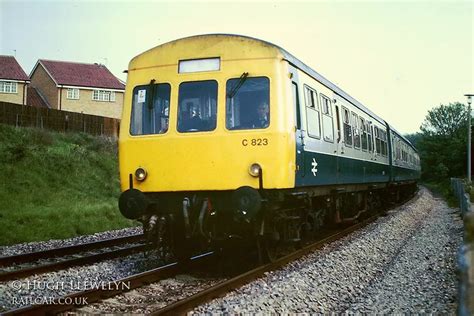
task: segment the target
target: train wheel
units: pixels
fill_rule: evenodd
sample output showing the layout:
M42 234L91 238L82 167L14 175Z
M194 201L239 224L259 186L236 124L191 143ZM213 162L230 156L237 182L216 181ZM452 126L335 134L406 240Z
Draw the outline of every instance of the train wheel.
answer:
M289 228L287 218L284 216L276 216L273 213L272 216L266 216L261 225L263 231L263 235L259 235L257 239L257 243L259 259L261 263L273 262L287 254L292 249L295 247L295 243L290 243L288 240L288 232Z
M257 244L259 255L259 261L262 263L267 263L275 261L286 254L286 250L278 236L263 235L265 236L259 236L257 240Z

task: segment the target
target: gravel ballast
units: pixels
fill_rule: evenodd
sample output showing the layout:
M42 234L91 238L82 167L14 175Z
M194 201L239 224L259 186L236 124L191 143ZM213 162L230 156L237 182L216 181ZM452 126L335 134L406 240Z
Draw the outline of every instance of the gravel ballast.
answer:
M33 276L12 281L0 282L0 312L29 305L60 297L68 294L96 286L116 286L113 281L156 267L160 263L156 260L151 261L142 253L100 262L91 265L74 267L67 269ZM137 227L105 232L62 240L55 240L15 245L3 248L2 255L11 255L55 248L92 242L142 233L142 227Z
M429 191L422 188L414 200L398 208L364 228L302 259L293 262L280 270L267 273L264 277L194 310L199 313L287 313L291 312L342 313L454 313L456 309L457 283L456 274L456 252L462 241L462 222L454 209L449 208L444 201L433 197ZM150 259L139 254L122 258L21 279L17 289L12 281L0 283L0 312L13 308L28 305L28 298L58 297L84 288L84 282L110 282L154 267ZM195 279L187 277L181 280L158 282L115 298L83 308L83 312L118 312L145 313L183 297L183 293L191 293L218 280L212 279ZM69 240L35 243L34 247L57 247L57 242L62 245L86 242L81 238ZM25 285L35 282L43 283L62 283L67 284L59 289L32 288ZM6 252L26 251L28 244L3 248ZM94 237L85 237L87 241L111 237L118 232L111 232ZM118 234L138 233L138 231L129 230Z
M342 313L456 313L457 282L456 271L456 253L462 241L462 222L454 209L448 207L444 201L436 198L427 190L422 187L416 199L400 207L361 230L279 270L267 273L265 277L244 286L226 296L194 309L198 313L266 313L309 312L325 313L329 312Z
M10 246L0 246L0 256L10 256L46 250L63 247L77 245L115 238L128 236L143 233L142 227L132 227L118 230L114 230L97 233L89 235L85 235L74 237L75 238L51 240L39 242L34 242L18 244Z

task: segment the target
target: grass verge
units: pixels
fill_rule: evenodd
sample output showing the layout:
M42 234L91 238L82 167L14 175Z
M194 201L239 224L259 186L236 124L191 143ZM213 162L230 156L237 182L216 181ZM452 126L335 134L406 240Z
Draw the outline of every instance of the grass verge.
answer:
M65 134L30 128L18 128L0 124L0 173L2 180L0 184L0 245L7 245L17 243L62 238L133 226L135 222L122 217L117 206L119 191L117 152L116 141L81 133Z
M440 197L444 198L450 207L456 207L460 206L451 188L450 178L446 180L443 180L439 182L423 182L420 184L426 187L435 194L440 196Z

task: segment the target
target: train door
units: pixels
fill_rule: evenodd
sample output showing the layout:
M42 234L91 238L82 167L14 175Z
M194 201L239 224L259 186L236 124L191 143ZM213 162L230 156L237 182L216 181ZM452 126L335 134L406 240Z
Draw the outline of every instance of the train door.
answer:
M394 138L392 133L387 123L387 130L386 128L387 135L388 149L388 153L387 153L389 160L389 167L390 165L389 172L389 182L392 182L394 177L394 171L393 167L394 155L393 157L394 149Z
M334 93L333 98L335 102L334 104L335 112L336 127L337 133L336 132L335 150L334 152L336 156L336 165L337 163L336 172L336 179L337 183L344 183L344 162L347 152L345 145L344 138L344 132L343 117L344 113L343 109L344 103L343 99L338 95Z
M293 105L295 110L296 118L296 163L297 167L296 178L297 184L302 182L305 175L304 145L305 132L302 128L301 117L301 105L299 91L298 83L296 81L292 81L292 89Z
M375 134L379 132L378 131L376 127L374 128L375 127L371 124L370 128L371 128L372 141L373 147L372 156L372 160L377 161L377 149L379 145L378 145L376 141L378 135Z
M322 130L321 139L319 143L320 151L325 154L321 155L318 170L319 178L317 179L318 183L325 184L333 184L337 183L337 158L339 126L338 125L338 120L336 108L332 98L320 93L320 99L322 123ZM318 165L318 161L314 161L316 164L316 168Z
M341 111L340 106L335 104L334 106L335 108L335 112L336 128L337 132L336 134L337 136L335 144L335 150L334 152L336 156L336 183L339 183L340 179L340 155L344 153L344 149L342 139L342 134L341 115Z

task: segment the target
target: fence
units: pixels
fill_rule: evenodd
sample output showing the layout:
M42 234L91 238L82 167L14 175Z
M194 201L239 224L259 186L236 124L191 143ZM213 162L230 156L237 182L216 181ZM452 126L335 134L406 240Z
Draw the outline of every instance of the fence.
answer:
M470 199L470 195L466 192L464 183L461 179L451 178L451 186L455 195L459 202L460 209L464 222L464 242L459 251L458 256L459 285L458 290L459 298L458 315L463 316L472 315L474 311L474 265L473 267L474 248L473 244L466 240L466 234L468 234L468 229L473 225L469 223L474 220L474 214L472 211Z
M468 213L471 211L471 206L469 194L465 192L465 189L464 184L462 180L457 178L451 178L451 186L455 195L457 198L459 202L461 214L462 218L463 217Z
M14 104L0 101L0 123L17 126L44 128L45 129L61 132L82 132L94 135L102 135L117 138L119 133L120 123L119 119L110 118L85 114L31 106Z

